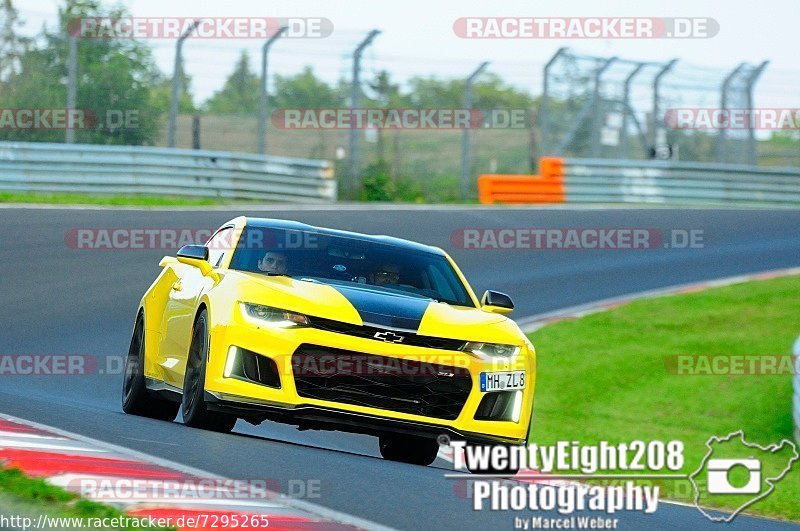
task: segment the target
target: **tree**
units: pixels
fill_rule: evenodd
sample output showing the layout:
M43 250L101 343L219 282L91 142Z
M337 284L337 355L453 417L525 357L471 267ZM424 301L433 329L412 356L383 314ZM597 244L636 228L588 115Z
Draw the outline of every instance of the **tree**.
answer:
M441 80L435 77L415 77L410 80L411 92L411 98L415 106L422 108L459 108L463 106L465 80L457 79ZM473 108L488 110L495 109L529 108L532 104L532 98L527 94L504 84L501 78L494 74L483 74L480 80L473 83Z
M149 48L134 40L100 38L83 38L78 41L78 67L76 108L85 110L87 115L87 128L76 131L76 141L82 143L135 145L154 144L159 132L163 105L154 89L162 78L157 69ZM68 0L59 11L59 23L55 31L45 28L39 37L19 59L19 72L11 75L0 97L0 107L35 108L64 108L66 100L68 40L64 30L71 20L87 17L120 18L127 15L123 8L104 9L98 0ZM12 130L0 131L0 138L19 140L62 142L64 137L63 131L48 129ZM108 118L126 115L135 120L115 127Z
M310 66L306 66L302 72L293 76L275 75L275 86L274 107L278 109L313 108L336 108L344 106L344 101L339 92L323 81L317 78Z
M10 75L18 71L20 57L21 57L29 43L29 39L18 36L15 31L15 27L21 24L18 13L11 0L0 0L0 83Z
M243 51L232 74L227 79L222 89L214 94L205 104L205 108L208 112L216 114L246 114L250 115L258 113L260 84L259 78L249 69L249 60L247 52Z
M158 80L156 84L153 88L153 100L154 110L160 114L168 111L171 100L172 88L172 78L165 76L159 72ZM178 100L178 113L187 114L193 113L197 110L194 104L191 92L191 86L192 78L186 72L181 64L179 68L179 74L181 81L181 90Z

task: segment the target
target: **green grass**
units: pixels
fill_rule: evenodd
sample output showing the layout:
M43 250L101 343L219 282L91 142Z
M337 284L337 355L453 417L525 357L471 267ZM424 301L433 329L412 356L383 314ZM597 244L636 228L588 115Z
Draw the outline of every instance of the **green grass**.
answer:
M0 203L25 203L48 204L77 204L123 206L205 206L222 204L225 202L215 199L174 197L168 196L134 196L75 194L60 193L56 194L0 192Z
M119 518L125 516L123 512L111 506L97 503L82 499L76 495L60 488L46 483L43 479L29 477L17 469L0 468L0 514L8 516L16 516L32 518L35 523L40 513L56 518ZM142 529L141 525L120 529Z
M546 326L530 335L538 354L536 398L530 443L551 444L559 440L593 443L603 440L616 443L634 440L682 440L685 444L685 474L696 470L707 450L705 443L711 435L725 435L742 428L748 441L764 445L793 438L791 376L761 376L676 375L667 370L666 359L677 354L788 354L800 331L800 276L750 282L696 293L641 300L612 310ZM771 495L749 507L745 512L798 521L800 517L800 463L796 463ZM662 489L663 497L692 502L693 491L688 481L667 481ZM763 461L765 470L786 464L786 452ZM734 500L710 502L729 510L740 505Z

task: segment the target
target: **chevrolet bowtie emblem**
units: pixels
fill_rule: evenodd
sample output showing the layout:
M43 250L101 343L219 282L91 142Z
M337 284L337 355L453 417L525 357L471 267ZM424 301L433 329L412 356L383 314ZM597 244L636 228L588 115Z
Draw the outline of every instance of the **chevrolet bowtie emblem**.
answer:
M385 342L400 343L404 340L404 336L398 335L390 331L379 332L375 333L373 337L376 339L382 340Z

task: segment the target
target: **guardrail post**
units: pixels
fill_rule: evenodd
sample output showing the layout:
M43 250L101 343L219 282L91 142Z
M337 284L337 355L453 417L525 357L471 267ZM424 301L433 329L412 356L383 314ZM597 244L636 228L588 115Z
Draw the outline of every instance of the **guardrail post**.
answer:
M259 102L259 153L266 154L267 148L267 125L268 115L267 117L268 95L267 89L268 81L268 53L271 46L289 27L283 26L278 29L276 33L269 38L262 48L261 77L261 86Z
M472 126L472 118L470 114L470 121L467 127L463 130L462 137L461 164L461 175L460 190L462 200L466 200L469 195L469 183L471 155L470 151L470 129ZM475 78L483 72L490 62L483 62L478 67L465 81L463 104L464 108L468 110L472 110L472 86Z

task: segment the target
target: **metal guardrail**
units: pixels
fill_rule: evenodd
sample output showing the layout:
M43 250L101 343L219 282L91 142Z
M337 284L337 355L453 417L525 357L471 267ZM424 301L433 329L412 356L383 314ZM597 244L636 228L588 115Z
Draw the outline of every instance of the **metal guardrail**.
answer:
M244 154L218 151L188 150L132 146L114 146L42 143L0 142L0 191L63 193L94 193L128 195L166 195L272 201L332 202L337 199L337 188L332 165L329 161Z
M800 206L800 169L790 168L766 168L753 166L686 162L565 158L563 162L563 175L565 187L565 203L609 202L614 203L652 203L692 205Z
M800 371L795 371L795 374L793 378L793 387L794 391L793 396L793 404L794 434L795 439L799 445L800 443ZM795 368L800 367L800 338L799 336L794 345L793 351L795 358Z

